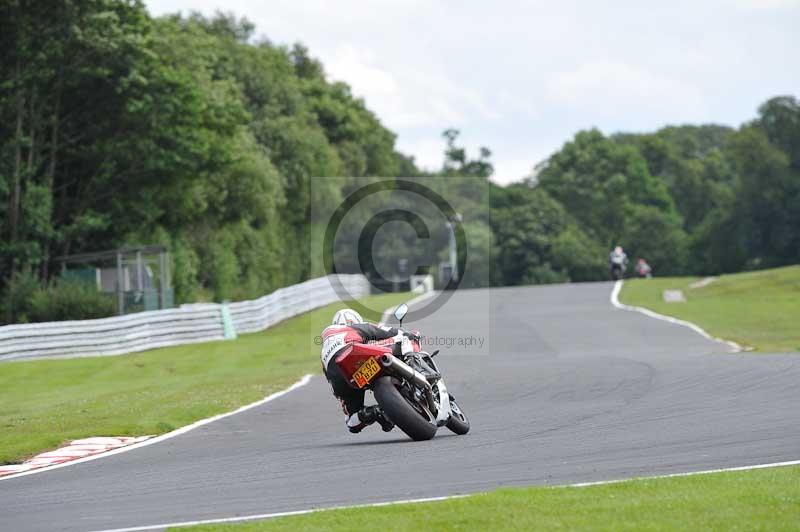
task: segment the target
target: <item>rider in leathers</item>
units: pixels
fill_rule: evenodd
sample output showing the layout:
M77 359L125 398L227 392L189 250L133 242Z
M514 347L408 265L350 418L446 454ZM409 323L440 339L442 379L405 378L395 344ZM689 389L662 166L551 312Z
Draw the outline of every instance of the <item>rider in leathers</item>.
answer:
M340 400L346 417L346 424L351 433L357 433L367 426L377 421L385 432L391 431L394 426L383 414L378 405L364 406L365 390L353 388L349 383L347 378L336 363L337 356L348 344L336 342L335 338L347 333L352 338L353 331L362 343L389 340L402 335L413 337L412 333L405 333L394 327L366 323L356 311L344 308L336 313L330 326L322 332L323 345L321 355L324 372L333 390L334 395Z
M621 246L616 246L609 256L609 261L610 271L612 279L616 278L615 275L615 270L619 271L619 276L622 277L626 270L628 263L628 257Z

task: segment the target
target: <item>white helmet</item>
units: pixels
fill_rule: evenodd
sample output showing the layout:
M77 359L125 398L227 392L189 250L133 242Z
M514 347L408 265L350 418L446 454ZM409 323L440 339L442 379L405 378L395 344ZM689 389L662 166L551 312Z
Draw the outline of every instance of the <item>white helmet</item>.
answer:
M335 313L332 321L332 325L347 326L351 326L349 325L364 323L364 321L358 312L351 309L343 309Z

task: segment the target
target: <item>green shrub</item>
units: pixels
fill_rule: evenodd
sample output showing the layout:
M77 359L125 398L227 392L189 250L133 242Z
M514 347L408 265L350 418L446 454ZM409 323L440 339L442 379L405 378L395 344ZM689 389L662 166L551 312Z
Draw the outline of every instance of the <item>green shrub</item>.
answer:
M551 252L555 270L567 271L570 281L591 281L606 278L608 269L607 260L607 251L598 243L592 239L576 225L570 225L554 239Z
M554 270L548 262L543 264L529 267L525 272L522 279L523 283L521 284L551 284L567 282L568 281L568 277L565 272Z
M52 282L48 287L41 287L33 292L27 306L27 319L32 322L90 319L106 317L115 315L115 306L113 298L108 294L97 291L95 287L80 281L61 279Z
M3 294L1 306L2 314L0 317L4 323L25 323L30 321L28 315L29 309L29 305L34 293L41 288L41 283L35 274L28 269L16 273L8 284Z

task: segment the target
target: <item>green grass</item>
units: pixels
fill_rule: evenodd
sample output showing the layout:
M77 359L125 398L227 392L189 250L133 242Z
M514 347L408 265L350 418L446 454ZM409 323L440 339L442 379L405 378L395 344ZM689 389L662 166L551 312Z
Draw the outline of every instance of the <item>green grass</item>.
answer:
M361 530L602 530L770 530L800 530L800 467L777 468L647 480L633 480L620 483L579 488L559 487L541 487L518 489L504 489L459 499L428 503L395 505L384 507L333 510L233 525L215 525L192 527L191 531L229 530L233 532L264 532L286 530L297 532L315 530L338 531Z
M180 346L118 356L2 363L0 367L0 463L14 463L39 452L56 447L68 440L90 436L146 435L164 433L197 420L227 411L257 400L294 382L303 374L320 372L319 348L314 339L328 323L334 311L344 305L337 303L285 321L263 332L244 335L235 340ZM411 298L410 294L388 294L369 298L370 307L383 309ZM376 320L381 316L373 315L364 318Z
M660 278L626 281L620 296L621 303L645 307L660 313L672 316L695 323L714 336L737 342L764 352L785 352L800 351L800 265L782 268L722 276L717 280L704 288L688 288L690 284L699 278ZM664 303L662 294L665 289L681 289L688 300L684 303Z

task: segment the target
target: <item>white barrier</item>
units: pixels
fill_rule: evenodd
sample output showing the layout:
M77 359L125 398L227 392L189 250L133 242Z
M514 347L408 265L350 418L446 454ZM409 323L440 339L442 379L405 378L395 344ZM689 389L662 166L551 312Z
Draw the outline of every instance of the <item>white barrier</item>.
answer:
M192 304L173 309L144 312L123 316L91 320L69 321L0 326L0 361L25 359L107 355L116 355L161 347L225 339L225 333L221 304ZM331 275L283 288L259 299L228 304L235 331L241 333L260 331L288 318L340 300L332 285ZM370 284L363 275L337 275L338 281L352 297L362 297L370 293Z

